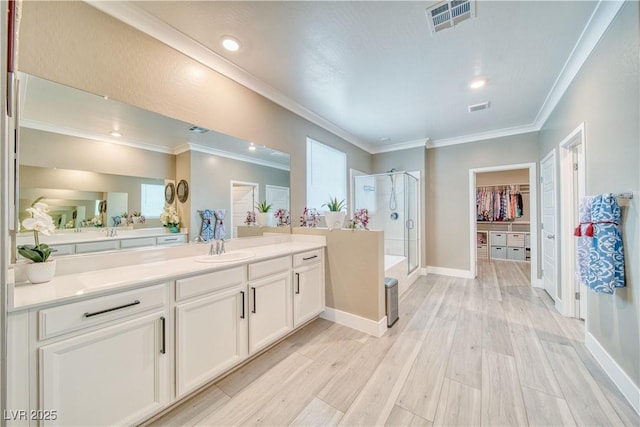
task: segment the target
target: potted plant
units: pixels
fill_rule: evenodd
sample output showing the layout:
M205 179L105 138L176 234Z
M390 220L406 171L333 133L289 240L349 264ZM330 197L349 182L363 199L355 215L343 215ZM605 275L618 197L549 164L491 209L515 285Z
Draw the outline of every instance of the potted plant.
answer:
M327 226L330 230L335 229L340 229L343 225L347 213L342 210L346 207L344 199L342 201L338 202L337 198L330 198L329 202L323 204L322 207L326 206L329 210L324 213L325 221Z
M34 237L34 245L19 245L17 248L20 255L25 258L32 261L26 265L26 274L29 281L34 284L47 282L51 280L55 273L56 263L55 259L48 259L53 251L47 244L39 242L39 233L41 232L45 235L52 235L55 231L55 227L52 217L47 213L49 210L47 204L40 202L42 196L34 201L30 208L25 209L31 216L22 221L22 227L26 230L33 231Z
M145 223L145 217L138 211L134 211L131 215L133 225L134 224L140 224Z
M269 221L270 217L268 213L272 206L265 201L260 203L256 203L256 210L257 208L256 219L258 226L269 226Z
M164 227L170 228L171 232L175 233L179 232L180 217L175 207L171 206L165 206L160 216L160 220Z

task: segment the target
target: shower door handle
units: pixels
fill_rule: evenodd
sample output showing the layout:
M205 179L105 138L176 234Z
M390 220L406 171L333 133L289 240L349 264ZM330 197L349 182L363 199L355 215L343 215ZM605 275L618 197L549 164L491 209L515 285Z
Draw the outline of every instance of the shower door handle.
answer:
M413 219L407 219L406 222L406 228L409 229L413 229L415 224Z

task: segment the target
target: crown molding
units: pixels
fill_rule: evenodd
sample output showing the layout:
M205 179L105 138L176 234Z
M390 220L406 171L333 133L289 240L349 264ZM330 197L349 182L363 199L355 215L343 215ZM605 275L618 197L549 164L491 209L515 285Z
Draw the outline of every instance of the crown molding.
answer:
M173 48L221 74L231 79L309 121L338 136L357 147L371 154L377 154L424 146L428 148L434 148L532 132L540 130L561 99L571 83L623 6L626 0L600 0L594 10L579 38L537 114L533 123L519 126L431 141L427 138L381 146L377 146L365 142L284 95L279 91L236 65L170 26L130 3L84 0L88 4Z
M219 73L263 96L286 109L345 140L355 146L371 154L372 147L368 144L326 119L294 101L278 90L262 81L242 68L216 53L162 21L154 17L131 3L125 2L85 0L85 2L97 9L171 47Z
M614 0L600 0L596 6L577 42L554 83L538 113L534 122L539 130L543 127L549 117L576 76L595 48L623 6L626 1Z
M240 154L228 152L193 143L186 143L175 148L172 153L176 155L190 151L208 154L235 160L273 168L286 171L290 171L290 167L277 163L261 159L258 159Z
M110 137L82 131L51 124L28 119L23 119L19 122L21 127L43 131L87 139L124 146L151 151L168 154L174 154L172 148L150 144L119 138Z

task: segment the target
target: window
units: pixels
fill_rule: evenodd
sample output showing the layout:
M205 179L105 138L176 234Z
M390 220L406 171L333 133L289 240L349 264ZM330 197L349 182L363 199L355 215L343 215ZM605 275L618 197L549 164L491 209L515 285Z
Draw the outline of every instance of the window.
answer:
M329 201L329 198L337 198L338 201L346 200L347 170L347 165L346 154L340 151L320 143L307 137L307 207L324 211L327 208L322 208L323 204Z
M164 186L155 184L141 184L141 214L146 218L159 218L165 206L164 193Z

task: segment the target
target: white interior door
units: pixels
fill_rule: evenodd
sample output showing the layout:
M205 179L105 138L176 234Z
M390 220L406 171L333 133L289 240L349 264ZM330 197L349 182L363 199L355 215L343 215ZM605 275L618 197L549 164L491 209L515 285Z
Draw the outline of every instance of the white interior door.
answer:
M555 149L541 161L542 212L542 255L543 279L544 288L554 301L557 299L557 252L556 229L556 207Z
M284 209L289 210L289 195L290 191L288 187L275 186L271 185L266 185L266 192L265 199L267 203L272 205L270 212L274 212L279 209Z
M231 237L238 237L237 228L239 225L243 225L246 218L247 211L252 211L258 199L258 184L250 183L242 183L232 182L232 200L231 209L232 231Z

